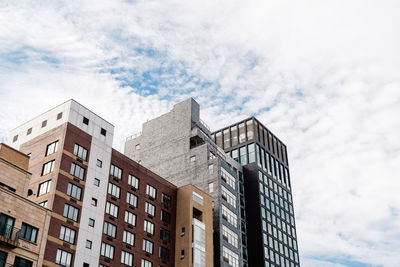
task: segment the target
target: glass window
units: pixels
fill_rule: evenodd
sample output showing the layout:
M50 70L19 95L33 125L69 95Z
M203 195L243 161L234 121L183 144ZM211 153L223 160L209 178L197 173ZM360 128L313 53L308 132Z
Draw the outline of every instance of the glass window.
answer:
M221 169L221 179L224 181L234 189L236 189L236 179L225 170L223 169Z
M249 163L251 163L255 162L255 156L256 158L254 147L254 142L253 144L249 144L248 147L249 159Z
M38 228L32 226L23 222L21 228L19 237L33 243L36 243L38 232Z
M82 189L74 184L70 183L68 183L67 191L67 195L76 199L79 200L81 199L81 193Z
M145 202L145 212L152 216L155 216L155 206L147 202Z
M156 188L155 188L152 186L148 184L146 186L146 194L150 197L154 199L156 199Z
M49 192L50 190L51 184L51 180L49 180L44 182L40 184L39 183L39 187L37 196L40 196L45 194Z
M260 148L258 144L256 144L256 149L257 165L260 167L262 167L261 162L260 152Z
M68 204L65 204L63 214L63 216L69 219L76 221L78 221L78 219L79 209L75 207Z
M99 159L97 159L96 166L101 168L102 166L102 161Z
M113 259L114 257L114 246L108 244L103 242L102 244L101 251L101 255L108 258Z
M41 205L43 207L47 208L48 206L48 201L46 200L47 201L40 202L39 205Z
M89 249L93 248L92 247L92 241L88 240L86 240L86 244L85 247Z
M47 156L56 152L57 152L58 146L59 141L58 140L52 143L47 145L46 152L45 156Z
M170 213L164 210L161 210L161 220L165 223L169 224L171 220L171 216Z
M240 125L239 123L239 143L242 143L246 141L245 123L241 123Z
M110 202L107 202L106 205L106 213L116 218L118 217L118 213L119 207Z
M253 120L249 120L246 122L247 130L247 136L248 140L252 140L254 137L254 131Z
M136 189L139 189L139 179L136 177L130 174L128 176L128 184Z
M225 129L223 132L224 145L224 149L226 149L230 147L231 146L230 143L230 136L229 129Z
M144 221L144 232L146 232L152 235L154 235L154 224L152 222L145 220Z
M143 239L143 245L142 247L143 251L144 251L150 254L153 254L153 242L149 241L150 240Z
M133 254L130 253L125 251L122 251L121 254L121 263L128 266L133 266Z
M62 112L61 112L57 114L57 120L61 119L63 114Z
M230 266L235 267L239 267L239 258L238 254L235 253L229 249L224 246L223 249L223 258L225 262L227 262Z
M153 267L153 266L152 262L148 261L149 260L142 259L141 262L141 267Z
M238 248L238 235L227 227L228 226L222 225L222 234L224 239L229 243L235 247Z
M94 180L93 184L98 187L100 186L100 180L98 178L94 178Z
M105 221L104 224L103 233L111 237L116 238L116 235L117 229L116 225L113 224Z
M109 194L117 198L120 198L120 187L114 184L109 182L108 190L108 194Z
M161 228L160 231L160 236L161 240L166 242L170 242L170 232L168 230Z
M89 151L83 147L77 144L74 145L74 150L73 154L78 157L86 161L87 157L87 152Z
M76 231L67 227L62 225L60 230L60 234L59 239L69 243L74 244L75 237Z
M91 218L89 218L89 223L87 224L91 227L94 227L95 225L95 220Z
M123 242L132 246L134 246L135 242L135 235L132 233L128 231L124 230L123 235Z
M54 170L54 166L55 160L51 160L53 161L50 161L44 164L42 169L42 173L41 175L43 176L47 174L52 172Z
M239 162L238 150L236 149L235 149L231 151L232 159L233 159L238 162Z
M222 206L222 217L236 228L237 226L237 215L230 210L226 207L223 204Z
M222 134L221 132L217 132L216 135L216 144L220 147L222 148L223 147L222 144Z
M81 179L79 180L84 180L85 169L82 167L72 162L71 167L70 174L77 178Z
M159 249L159 257L160 257L162 261L169 261L169 256L170 252L169 249L168 249L164 247L160 246Z
M62 266L69 267L71 266L72 258L72 253L70 253L60 249L57 250L56 259L56 264L58 264Z
M122 179L122 169L112 164L111 163L110 174L110 175L120 180Z
M171 206L171 197L168 195L164 193L162 193L162 203L163 203L165 208L170 208Z
M236 196L232 193L226 188L223 186L221 186L221 194L222 198L235 208L236 208Z
M238 137L237 128L238 127L234 126L230 128L231 132L232 140L232 146L236 146L238 143Z
M136 215L128 211L125 211L125 222L131 225L135 226L136 224Z
M246 146L242 147L239 149L240 153L240 164L242 165L246 165L247 163L247 153Z
M130 205L134 207L137 207L138 201L138 197L135 195L129 192L127 192L127 195L126 202Z

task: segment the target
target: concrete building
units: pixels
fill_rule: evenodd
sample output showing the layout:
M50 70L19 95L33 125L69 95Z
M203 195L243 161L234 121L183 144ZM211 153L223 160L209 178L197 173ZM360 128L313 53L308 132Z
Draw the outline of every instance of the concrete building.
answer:
M243 175L241 165L230 157L210 139L211 133L209 129L200 119L200 105L191 98L175 105L171 111L159 117L144 123L141 134L130 138L125 142L125 154L169 181L178 186L191 184L210 194L213 198L214 266L247 266L246 231L244 204L244 198L239 198L245 193L239 178Z
M0 266L31 267L42 266L45 247L45 242L49 226L51 211L27 199L26 196L32 193L28 189L31 174L28 171L29 156L15 150L4 144L0 144Z
M9 136L9 145L31 156L28 169L32 176L26 189L31 192L29 199L52 211L47 237L42 241L45 245L43 266L114 266L119 265L149 267L161 267L174 266L175 258L175 237L176 221L186 221L176 217L177 195L177 187L112 148L114 126L72 99L12 130ZM211 228L211 212L204 210L204 229ZM192 213L181 213L180 216L187 216L192 220Z

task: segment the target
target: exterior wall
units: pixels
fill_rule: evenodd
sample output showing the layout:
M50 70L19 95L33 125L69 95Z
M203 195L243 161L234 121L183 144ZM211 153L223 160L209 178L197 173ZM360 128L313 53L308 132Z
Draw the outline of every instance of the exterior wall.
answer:
M102 256L100 258L100 263L106 266L115 266L121 264L121 250L134 254L134 262L133 266L141 266L141 260L144 259L153 263L153 266L174 266L175 233L176 199L176 186L168 182L114 149L112 152L111 164L112 164L122 169L122 180L117 179L110 175L108 181L120 187L120 197L119 199L107 193L107 201L116 205L120 208L117 217L106 214L104 220L117 226L117 237L113 238L104 234L102 236L102 242L114 246L115 250L113 259ZM135 242L134 246L129 246L123 242L123 231L125 230L135 234ZM126 210L136 215L136 225L129 226L124 220ZM144 220L151 221L154 225L154 235L150 235L144 232ZM139 179L139 188L135 190L128 183L128 174L135 176ZM143 239L153 242L153 253L146 253L142 248ZM138 203L137 207L129 205L126 200L128 192L138 197ZM165 248L169 249L169 261L164 261L160 259L159 250L161 246ZM156 187L156 199L151 199L146 193L146 184ZM164 242L161 240L160 231L162 227L170 232L170 242ZM155 216L149 216L145 211L145 201L155 206ZM161 210L167 211L171 215L171 219L170 223L163 222L161 219ZM166 207L162 202L162 192L171 197L171 207Z
M202 212L201 220L205 225L205 234L206 232L205 241L206 245L205 246L206 255L205 266L210 267L214 266L213 252L213 227L212 204L212 197L192 185L188 185L178 188L177 197L176 235L175 266L180 267L192 266L193 259L192 250L193 230L192 232L193 218L193 207ZM193 191L203 197L204 204L202 205L193 200ZM181 258L181 250L185 250L185 257ZM185 234L181 234L183 226L185 229Z

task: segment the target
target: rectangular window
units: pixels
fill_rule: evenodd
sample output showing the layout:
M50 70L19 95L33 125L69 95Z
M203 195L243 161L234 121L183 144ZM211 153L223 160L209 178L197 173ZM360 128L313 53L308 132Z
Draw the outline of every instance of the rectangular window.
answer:
M162 210L161 211L161 220L165 223L170 224L171 220L171 216L169 212Z
M57 114L57 120L61 119L63 114L62 112L61 112Z
M252 140L254 137L254 131L253 120L249 120L246 122L247 130L247 136L248 140Z
M152 235L154 235L154 224L146 220L144 220L144 232L146 232Z
M67 227L63 226L61 226L59 239L69 243L74 244L76 231Z
M221 132L217 132L216 135L216 142L217 146L221 147L221 148L223 147L222 142L222 134Z
M16 142L18 139L18 135L15 135L13 138L13 142Z
M247 150L245 145L244 147L242 147L239 149L240 153L240 164L242 165L246 165L247 163Z
M237 128L236 126L232 126L230 129L231 132L232 146L236 146L238 143L238 135Z
M162 193L162 203L163 203L165 208L170 208L171 206L171 197L168 195L164 193Z
M127 195L126 202L130 205L134 207L137 207L138 201L138 200L137 196L129 192L127 192Z
M255 160L256 154L255 156L254 142L253 144L249 144L248 146L248 150L249 164L255 162Z
M118 213L119 207L110 202L107 202L106 205L106 213L116 218L118 217Z
M224 199L235 208L236 208L236 196L233 194L227 189L223 186L221 186L221 195L223 199Z
M238 236L234 231L230 230L227 226L223 225L222 226L222 234L224 239L229 243L235 247L238 248Z
M92 247L92 241L88 240L86 240L86 244L85 247L89 249L93 248Z
M238 150L236 149L235 149L231 151L231 155L232 159L233 159L238 162L239 162Z
M143 251L144 251L150 254L153 254L153 242L149 241L150 240L143 239L143 245L142 247Z
M135 226L136 224L136 215L128 211L125 211L125 222L131 225Z
M39 183L39 187L37 196L40 196L45 194L49 192L50 190L51 184L51 180L49 180L44 182L40 184Z
M71 266L72 258L72 253L70 253L60 249L57 250L56 260L56 264L58 264L62 266L69 267Z
M43 176L49 173L53 172L54 168L54 166L55 160L51 160L53 161L50 161L44 164L43 166L41 175Z
M135 235L132 233L125 230L124 229L123 236L123 242L129 245L134 246L135 242Z
M46 152L45 156L51 155L52 154L56 152L57 152L58 146L59 141L58 140L54 142L47 145Z
M120 197L120 187L114 184L109 182L108 190L108 194L109 194L119 199Z
M94 178L93 184L98 187L100 186L100 180L96 178Z
M166 242L170 242L170 232L168 230L161 228L160 231L160 237L162 241Z
M212 182L208 184L209 193L213 193L214 191L214 183Z
M96 166L101 168L102 166L102 161L98 159L97 158L96 165Z
M108 244L103 242L102 244L101 251L101 255L105 257L110 259L114 259L114 246Z
M38 232L38 228L32 226L23 222L21 228L19 237L33 243L36 243Z
M223 257L224 261L228 263L230 266L235 267L239 267L239 259L238 255L229 249L225 247L223 247Z
M87 224L91 227L94 227L95 225L95 220L91 218L89 218L89 223Z
M245 123L241 123L241 125L240 123L238 127L239 129L239 143L242 143L246 141Z
M78 221L78 219L79 209L75 207L68 204L65 204L64 209L63 216L74 221Z
M81 198L81 193L82 189L74 184L70 183L68 183L67 191L67 195L78 200L82 199Z
M106 130L103 128L101 128L101 135L106 136Z
M223 204L222 206L222 217L236 228L237 226L237 215L230 210L226 207Z
M147 184L146 187L146 194L150 197L154 199L156 199L156 188L155 188L152 186Z
M133 266L133 254L129 253L125 251L122 251L121 254L121 263L128 266Z
M73 154L78 157L86 161L87 159L87 154L88 150L83 147L77 144L74 145L74 150Z
M41 127L44 128L47 124L47 120L43 120L45 121L42 121L42 123Z
M83 117L83 122L85 125L89 125L89 119L85 117Z
M139 189L139 179L136 177L130 174L128 176L128 184L136 189Z
M148 261L149 260L142 259L141 262L141 267L153 267L153 266L152 262Z
M225 170L223 169L221 169L221 179L223 180L234 189L236 189L236 179Z
M145 202L145 212L152 216L155 216L155 206L147 202Z
M84 180L85 169L82 167L72 162L71 167L70 174L74 176L75 177L79 178L80 180Z
M170 252L169 249L168 249L164 247L160 246L159 249L159 257L160 257L162 261L167 261L165 262L169 261L169 256Z
M122 169L112 164L111 163L110 174L110 175L120 180L122 179Z
M104 226L103 233L111 237L116 238L117 227L113 224L105 221L104 224Z
M224 145L224 149L226 149L230 147L231 146L230 143L230 136L229 127L227 130L226 128L223 132Z

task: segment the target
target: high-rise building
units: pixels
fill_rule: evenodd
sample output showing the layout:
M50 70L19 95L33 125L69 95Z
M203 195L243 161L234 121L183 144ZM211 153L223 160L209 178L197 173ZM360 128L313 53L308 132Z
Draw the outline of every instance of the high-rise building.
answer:
M247 119L223 128L213 133L210 137L217 145L225 150L226 154L243 166L247 221L247 234L249 257L249 266L277 266L296 267L300 266L298 252L292 194L286 145L254 117Z
M178 260L205 263L197 266L212 267L206 252L212 248L213 237L210 233L212 222L212 209L209 196L196 187L186 187L181 189L124 155L112 148L114 126L72 99L66 102L12 130L9 136L9 144L30 157L28 171L32 174L25 188L29 192L28 199L39 204L44 211L51 210L51 216L46 235L41 241L44 245L42 266L120 266L163 267L174 266L176 257L175 238L179 239L179 249L186 254ZM187 234L182 236L176 234L176 227L187 229ZM0 207L13 208L1 199ZM176 206L188 209L177 215Z
M250 118L212 133L200 117L200 108L198 103L191 98L175 105L170 112L143 124L142 132L128 138L125 144L125 154L177 185L193 184L210 194L213 198L214 244L214 266L246 266L257 267L262 266L275 267L279 266L292 267L300 267L299 261L286 146L265 127L254 118Z

